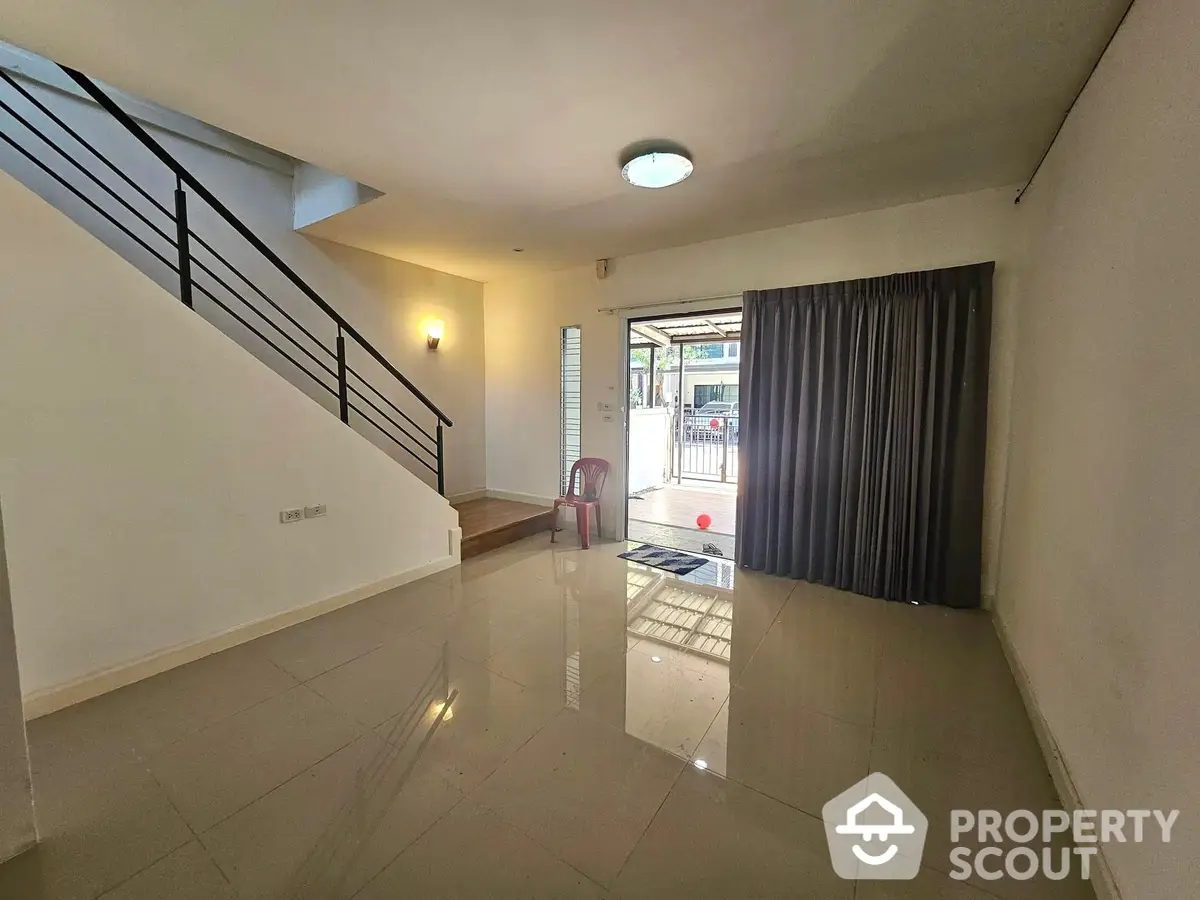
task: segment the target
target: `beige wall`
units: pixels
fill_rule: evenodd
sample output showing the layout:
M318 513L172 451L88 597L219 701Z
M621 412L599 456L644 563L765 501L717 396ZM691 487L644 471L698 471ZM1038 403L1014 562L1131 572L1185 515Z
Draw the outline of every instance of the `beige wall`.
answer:
M272 168L155 127L153 135L203 183L456 423L446 433L448 494L470 492L485 487L483 384L483 284L308 237L293 230L293 180L282 161ZM331 322L287 280L203 204L193 201L189 207L189 223L270 297L311 330L329 348L334 348L336 331ZM130 173L160 201L171 205L174 181L169 172L90 103L44 88L32 87L33 92L82 133L88 135L122 169ZM178 292L178 277L145 250L95 214L6 145L0 143L0 168L34 189L170 291ZM328 409L336 410L337 400L205 299L197 294L196 310ZM433 430L435 418L351 341L347 349L351 364L426 429ZM386 438L363 425L361 432L430 485L436 478ZM427 317L444 319L446 336L438 352L430 354L419 326ZM223 278L265 309L263 302L201 248L194 248L196 257L212 265ZM259 327L263 324L196 268L196 278ZM170 259L175 251L127 214L121 216ZM85 185L85 193L96 193L88 181L62 164L56 167ZM171 224L146 205L145 212L160 227Z
M3 523L0 516L0 863L27 849L37 840L33 801L31 775L24 717L5 550Z
M486 483L484 437L484 325L482 284L336 243L310 238L311 250L322 258L306 255L310 270L326 272L340 312L366 334L397 367L440 406L455 423L445 431L448 496L483 489ZM429 351L421 326L432 317L445 322L444 336L436 352ZM431 427L426 416L416 420ZM384 443L380 448L395 453ZM412 468L411 460L400 459Z
M0 485L22 687L32 699L176 648L201 642L426 568L456 562L450 536L458 517L445 500L59 213L7 176L0 174L0 424ZM328 515L282 526L279 510L325 503Z
M622 321L618 315L597 312L598 308L657 303L685 298L740 294L745 290L814 283L995 260L997 264L992 370L984 573L985 593L991 592L1002 502L1012 344L1011 309L1015 288L1016 214L1010 189L957 196L719 240L611 261L609 278L599 281L590 265L537 277L485 285L487 468L488 488L546 497L555 495L557 478L560 326L582 325L582 437L584 454L604 457L622 466L624 454L621 415L606 423L598 403L622 407ZM605 492L605 522L617 522L622 506L618 490Z
M1126 900L1195 896L1200 842L1200 724L1197 714L1200 554L1200 251L1200 5L1192 0L1138 0L1064 129L1021 209L1030 247L1018 316L1019 342L1008 497L997 608L1081 801L1091 808L1176 808L1182 811L1172 844L1109 844L1104 852Z

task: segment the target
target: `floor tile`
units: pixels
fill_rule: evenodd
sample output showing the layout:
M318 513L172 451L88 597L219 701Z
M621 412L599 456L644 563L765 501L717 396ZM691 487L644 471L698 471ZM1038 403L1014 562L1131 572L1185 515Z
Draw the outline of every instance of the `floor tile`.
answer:
M100 900L202 900L237 900L234 890L198 842L192 841L106 894Z
M459 573L461 590L468 604L483 598L520 597L523 593L519 588L520 583L531 586L530 596L544 595L548 587L557 581L557 554L550 544L547 533L530 537L466 561L455 571Z
M137 761L193 729L190 717L178 709L165 721L157 721L152 716L140 717L137 711L143 695L139 689L146 681L27 722L27 729L31 767L34 773L60 771L68 767L98 768L107 762L120 763Z
M202 842L245 900L278 900L282 898L314 898L334 900L351 897L429 827L451 809L463 796L435 775L415 773L413 754L369 734L324 760L201 835Z
M503 611L534 611L540 604L552 604L562 599L563 589L553 558L546 554L538 554L525 559L519 560L509 566L480 576L464 579L463 594L468 608L482 602L490 602Z
M588 626L588 622L569 617L560 611L555 617L544 616L536 626L506 648L488 659L486 665L489 670L529 688L566 692L583 686L618 669L623 665L627 644L623 628L596 629Z
M24 900L89 900L109 888L114 887L192 839L192 832L144 765L135 762L106 764L101 770L90 772L67 768L34 776L35 797L41 844L0 866L0 897Z
M904 881L859 881L855 900L995 900L994 896L964 882L952 880L947 874L923 867L916 879Z
M817 819L735 783L688 766L678 780L622 870L612 893L617 898L656 900L666 897L686 897L692 900L726 900L730 898L812 898L816 900L852 900L854 884L841 880L831 869L823 824Z
M186 821L197 831L205 830L358 737L363 729L305 686L300 686L214 725L171 746L152 757L148 765Z
M461 581L444 579L437 576L432 576L390 590L360 601L355 605L382 623L394 634L408 633L426 624L433 618L452 614L461 610L464 606Z
M602 889L488 810L479 807L467 800L459 805L378 876L359 896L357 900L392 900L397 897L436 898L440 900L588 900L605 896Z
M277 665L300 681L307 681L337 666L370 652L383 644L388 635L380 626L379 622L356 604L342 608L259 639L258 643L269 658Z
M950 852L954 845L949 838L952 809L992 809L1005 815L1014 810L1027 809L1040 816L1043 809L1061 808L1047 770L1036 752L1014 753L1001 746L969 758L954 750L932 747L910 740L908 734L876 733L870 768L888 774L930 820L923 859L924 867L947 873L951 872ZM976 887L1008 900L1037 900L1050 896L1067 900L1090 897L1089 888L1073 877L1058 883L1039 878L1024 882L1007 878L992 882L974 877L970 880ZM959 840L959 846L981 847L971 835Z
M442 649L410 637L393 637L375 650L329 671L307 683L310 688L367 727L373 728L410 707L414 701L423 696L430 682L438 680L447 661Z
M677 660L680 664L702 671L708 670L708 661L717 661L728 670L733 641L740 643L741 635L733 629L734 608L738 599L733 593L706 586L690 584L671 577L661 577L630 598L627 616L629 634L651 644L680 650Z
M603 884L610 884L663 800L685 763L622 732L570 710L564 710L477 790L471 798L494 811L586 875Z
M625 665L584 690L581 710L630 735L685 759L689 758L706 733L729 694L728 664L694 656L676 648L645 641L635 651L625 654Z
M628 629L631 606L627 599L631 585L626 581L600 587L591 585L567 591L567 598L563 606L563 617L568 624L576 628L580 637L589 646L618 644L628 640Z
M766 695L738 684L731 690L728 702L694 753L711 770L818 817L825 803L869 773L871 729L809 710L784 691Z
M790 708L803 708L868 727L872 724L874 716L878 662L881 645L881 618L885 602L813 585L801 585L791 595L736 682L748 692L759 696L786 697Z
M217 721L291 688L296 682L267 659L261 648L251 642L174 669L139 684L147 686L149 696L138 707L139 716L164 716L178 706L188 709L192 723L201 726Z
M735 680L740 676L778 616L797 583L789 579L780 578L737 568L734 573L733 638L730 662L731 678Z
M916 608L892 604L887 641L880 658L875 725L881 731L902 733L908 740L938 746L967 756L1003 749L1025 756L1037 752L1037 744L1022 701L999 644L987 618L976 613L930 608Z
M456 614L435 619L425 626L411 633L411 637L440 648L445 646L450 654L470 661L483 662L512 645L536 624L528 612L504 609L501 605L488 601L481 601Z
M1083 900L1092 894L1079 882L950 880L949 811L954 808L1035 809L1059 805L1024 708L986 614L895 604L713 563L686 579L619 559L625 543L596 541L588 551L538 535L333 613L30 723L42 846L0 868L0 896L31 900L200 896L246 900L369 897L599 897L607 886L622 897L813 897L822 900ZM825 802L874 769L893 777L931 819L923 870L913 882L841 882L832 872L818 815ZM656 591L669 589L720 599L686 627L652 638L642 626Z
M986 614L933 607L914 608L891 603L885 629L887 639L881 657L872 767L892 776L928 816L931 825L923 863L929 868L950 872L949 822L951 809L1040 810L1061 807L992 624ZM1043 897L1090 898L1090 887L1075 877L1056 883L1046 879L986 881L973 876L974 886L1007 900L1039 900ZM1051 844L1056 854L1063 844Z
M727 700L721 707L699 743L689 756L689 761L699 769L711 771L724 777L728 777L729 704Z
M451 658L447 685L441 697L457 690L457 697L424 752L421 766L434 772L463 791L469 792L479 785L552 719L563 706L561 694L527 689L472 663ZM378 734L394 742L419 740L432 725L440 711L440 704L435 703L424 708L419 728L412 733L404 728L403 714L376 729Z
M285 691L296 685L296 680L270 661L257 643L249 643L207 657L28 723L33 768L49 770L99 759L127 760L144 758L169 743Z

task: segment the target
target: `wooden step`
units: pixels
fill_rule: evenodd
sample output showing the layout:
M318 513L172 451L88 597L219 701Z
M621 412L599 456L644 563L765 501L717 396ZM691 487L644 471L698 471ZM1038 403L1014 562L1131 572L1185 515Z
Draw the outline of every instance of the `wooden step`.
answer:
M462 532L461 556L464 560L540 532L545 532L548 542L552 516L552 509L531 504L492 498L485 498L457 504Z

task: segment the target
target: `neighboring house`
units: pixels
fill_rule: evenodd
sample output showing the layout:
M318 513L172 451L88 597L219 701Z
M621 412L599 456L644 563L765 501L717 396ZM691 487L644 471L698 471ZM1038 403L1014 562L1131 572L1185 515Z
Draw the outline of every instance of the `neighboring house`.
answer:
M693 345L684 360L683 394L685 408L698 409L710 401L737 402L738 396L740 343L734 342ZM636 397L638 406L673 405L679 381L678 370L659 368L661 379L661 395L655 403L650 403L648 366L642 359L632 358L630 369L631 396Z

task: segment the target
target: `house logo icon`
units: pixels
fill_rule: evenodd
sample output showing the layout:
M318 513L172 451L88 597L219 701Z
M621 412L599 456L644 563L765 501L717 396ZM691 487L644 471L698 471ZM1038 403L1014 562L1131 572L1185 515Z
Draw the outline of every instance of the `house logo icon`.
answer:
M828 802L822 811L833 867L841 878L856 880L905 880L915 878L919 870L928 827L928 820L891 779L881 773L873 773Z

